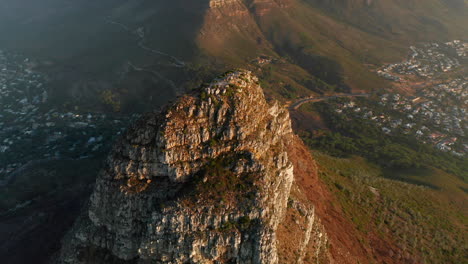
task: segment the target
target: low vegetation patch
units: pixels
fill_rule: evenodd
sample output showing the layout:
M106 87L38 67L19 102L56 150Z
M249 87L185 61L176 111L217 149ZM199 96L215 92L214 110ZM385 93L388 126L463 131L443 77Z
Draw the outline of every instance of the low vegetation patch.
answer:
M440 188L435 189L394 180L383 177L388 171L357 157L343 158L335 158L320 152L314 152L315 156L321 168L319 175L336 195L346 215L370 241L374 235L398 247L398 251L393 251L387 248L385 254L402 263L463 263L466 256L468 237L465 232L467 224L466 206L463 201L466 201L466 194L460 190L456 191L458 183L465 186L458 178L436 170L428 171L421 169L420 173L433 178L432 182L437 182ZM418 170L413 170L407 173L417 176Z
M208 161L204 167L195 175L192 181L187 184L186 190L188 190L187 194L184 199L188 202L199 202L212 204L219 208L230 206L240 206L250 204L253 200L257 191L255 184L256 178L254 173L246 173L236 174L233 170L239 162L249 162L250 158L247 153L236 153L227 155Z

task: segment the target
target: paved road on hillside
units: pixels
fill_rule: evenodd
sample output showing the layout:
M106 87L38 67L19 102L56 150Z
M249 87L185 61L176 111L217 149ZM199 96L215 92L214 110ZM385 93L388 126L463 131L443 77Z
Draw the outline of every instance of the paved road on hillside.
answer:
M354 93L349 94L341 94L328 96L316 97L311 97L299 99L299 100L290 105L290 109L295 110L296 110L302 105L306 103L323 101L325 100L338 98L351 97L368 97L372 94L368 93Z

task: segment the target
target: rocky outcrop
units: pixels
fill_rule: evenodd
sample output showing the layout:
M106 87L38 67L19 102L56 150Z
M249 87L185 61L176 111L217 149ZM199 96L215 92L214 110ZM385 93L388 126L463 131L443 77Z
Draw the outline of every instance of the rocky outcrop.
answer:
M241 3L243 2L240 0L210 0L209 3L209 7L211 8L222 7L234 4Z
M293 167L288 157L286 147L293 137L289 113L276 102L268 105L256 77L247 71L236 71L227 74L208 85L179 98L160 112L148 114L136 123L115 146L98 178L88 208L64 240L63 247L57 259L57 263L278 263L276 230L286 214L288 200L293 179ZM314 224L313 211L306 211L307 223L302 252L307 247Z
M284 219L280 224L277 230L278 246L278 253L279 263L294 263L298 264L307 263L318 263L322 264L335 263L329 251L330 243L328 235L322 222L314 207L307 198L302 187L295 181L292 186ZM295 168L295 178L297 179L298 176ZM297 138L296 141L292 144L298 144ZM314 162L312 159L308 162ZM289 148L288 152L292 151Z

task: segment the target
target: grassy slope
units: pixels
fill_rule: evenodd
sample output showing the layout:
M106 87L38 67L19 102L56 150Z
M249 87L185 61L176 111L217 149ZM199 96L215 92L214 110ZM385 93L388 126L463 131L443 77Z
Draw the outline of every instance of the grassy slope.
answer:
M396 259L398 263L463 263L466 257L466 243L468 239L466 232L468 224L467 190L468 184L461 175L456 176L434 168L435 164L431 164L421 159L422 164L419 168L411 167L384 167L371 162L361 157L337 158L315 150L314 155L321 169L320 178L327 183L331 191L334 192L347 216L363 234L362 243L371 247L376 255ZM316 112L315 104L302 106L301 111L293 112L295 127L296 131L309 131L328 130L326 118ZM338 145L325 150L332 153ZM366 136L368 131L361 131L356 131ZM359 119L349 121L358 124ZM345 133L346 129L334 132ZM367 129L361 126L357 129Z
M306 0L311 4L322 9L335 19L343 21L371 34L383 36L388 39L402 42L439 40L444 39L449 39L466 36L466 29L464 26L467 22L468 11L466 7L466 1L460 0L428 0L424 1L410 0L402 1L396 0L374 1L353 0L343 1L338 1ZM371 2L367 5L365 2Z
M355 157L347 159L334 158L319 152L313 152L321 169L320 176L328 185L338 198L345 212L361 232L366 235L366 241L362 242L368 244L376 251L383 250L380 254L386 255L398 259L403 263L463 263L466 259L466 245L468 241L466 230L468 222L466 200L468 195L459 188L466 188L467 184L456 177L436 170L423 171L419 170L393 171L384 171L380 168L367 162L361 158ZM386 178L389 174L407 178L415 178L419 180L427 181L436 186L436 190ZM378 248L378 244L372 244L375 235L389 241L398 247L397 251L386 248Z
M447 6L438 0L431 0L422 2L389 0L385 1L375 1L369 7L357 1L345 1L347 5L340 5L343 1L329 5L319 4L315 1L288 0L281 7L272 1L268 2L247 1L243 7L237 3L235 9L242 14L242 20L225 15L233 12L233 7L227 5L216 10L217 17L206 15L202 30L205 42L197 42L202 51L227 63L240 64L249 63L253 57L264 54L286 58L289 63L302 67L304 71L301 76L296 76L294 85L306 87L304 80L316 77L323 79L333 74L333 69L327 72L326 67L321 67L321 61L314 60L313 56L324 56L341 66L346 84L355 90L366 90L379 89L387 84L370 71L365 64L373 64L378 65L384 62L397 61L406 55L408 46L416 42L434 40L440 41L466 37L467 29L461 25L468 23L466 11ZM285 79L280 67L276 67L273 78ZM225 29L210 32L209 25L217 24ZM309 67L314 64L319 67Z
M281 67L275 67L272 78L278 82L284 81L295 86L300 90L305 87L304 81L322 77L315 71L303 67L292 74L287 69L303 66L297 60L303 54L326 56L342 65L346 78L346 83L355 88L364 89L371 89L383 82L362 65L362 61L371 61L376 63L378 59L377 53L398 54L391 58L396 59L403 49L387 41L377 38L329 18L319 10L300 2L295 2L287 8L281 8L275 5L268 6L266 11L262 8L248 10L246 6L228 6L219 10L209 11L202 27L203 34L198 38L198 44L202 52L232 65L244 65L257 56L266 54L277 58L281 57L286 59ZM241 17L225 15L232 13L234 9L244 11ZM383 53L380 47L388 47ZM217 29L214 25L220 26L223 30ZM369 49L374 52L368 54ZM291 83L290 78L296 80ZM245 13L251 11L250 15Z
M376 63L379 59L379 54L401 54L396 46L389 42L372 36L329 18L318 10L299 2L285 10L276 10L268 15L259 18L259 23L271 38L277 50L280 51L286 46L300 54L309 54L325 56L340 64L344 71L346 83L354 88L361 89L371 89L381 82L375 75L369 72L367 68L363 66L362 62L367 62ZM318 72L309 72L314 76ZM281 24L281 27L274 26ZM291 53L286 50L286 54ZM385 47L381 50L379 47Z

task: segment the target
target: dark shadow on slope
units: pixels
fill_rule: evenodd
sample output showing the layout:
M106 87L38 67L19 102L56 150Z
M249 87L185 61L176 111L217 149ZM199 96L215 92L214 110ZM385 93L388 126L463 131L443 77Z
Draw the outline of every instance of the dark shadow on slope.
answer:
M323 56L315 54L311 54L305 51L303 47L295 47L287 43L287 44L279 48L279 53L285 56L289 56L293 61L312 75L324 82L335 87L335 92L349 92L352 90L345 84L344 77L344 71L342 66L336 61L330 58Z
M89 160L60 160L50 161L45 164L40 164L31 168L17 176L10 184L0 189L1 200L0 205L0 258L3 263L13 264L36 263L48 263L48 259L61 247L60 242L63 236L72 225L79 214L83 205L90 195L95 176L101 163L101 157Z
M434 190L441 190L441 188L429 182L432 179L427 179L432 172L431 169L421 168L396 169L386 168L388 169L384 169L383 174L384 177L389 179L396 180L416 185L421 186L427 187Z
M105 95L111 94L113 98L112 102L119 105L109 105L110 110L141 111L148 111L163 104L177 95L181 86L191 78L183 62L188 61L198 53L195 43L195 37L203 23L204 14L209 5L209 0L189 1L137 0L133 1L117 0L90 1L80 0L75 1L49 0L39 2L30 0L5 0L0 3L0 48L21 53L33 60L38 59L40 67L34 69L46 74L50 81L48 85L50 98L60 104L79 105L82 109L102 111L106 106Z

